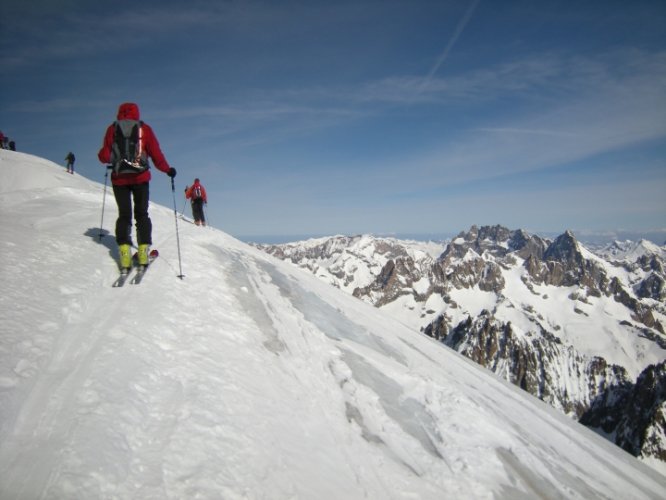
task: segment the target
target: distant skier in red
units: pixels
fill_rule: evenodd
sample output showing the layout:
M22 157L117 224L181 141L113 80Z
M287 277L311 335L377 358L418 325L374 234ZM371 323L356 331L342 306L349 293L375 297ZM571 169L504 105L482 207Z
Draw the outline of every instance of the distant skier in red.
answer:
M156 168L172 178L176 176L176 170L168 164L161 150L157 139L151 127L141 121L138 105L133 103L125 103L120 105L117 115L117 120L108 127L105 134L103 145L98 154L99 160L105 164L110 164L114 167L111 179L119 214L116 223L116 239L119 249L121 270L128 270L131 266L131 231L132 213L135 217L138 245L138 265L147 266L150 248L152 242L152 224L148 214L149 200L149 182L151 178L148 159L152 159ZM132 212L132 200L135 204Z
M185 194L186 198L191 200L191 205L193 217L196 225L206 226L206 224L203 205L207 204L207 198L206 191L203 185L201 185L199 178L196 178L193 185L185 188Z

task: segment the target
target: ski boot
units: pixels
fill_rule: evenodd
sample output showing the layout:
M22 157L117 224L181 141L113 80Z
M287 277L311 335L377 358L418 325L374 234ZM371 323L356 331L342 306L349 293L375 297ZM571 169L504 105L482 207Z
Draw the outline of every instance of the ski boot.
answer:
M149 252L150 252L148 244L139 244L138 248L137 257L137 261L138 265L144 267L149 264Z
M121 274L125 274L129 273L131 266L131 259L130 244L122 244L118 246L120 256L119 263Z

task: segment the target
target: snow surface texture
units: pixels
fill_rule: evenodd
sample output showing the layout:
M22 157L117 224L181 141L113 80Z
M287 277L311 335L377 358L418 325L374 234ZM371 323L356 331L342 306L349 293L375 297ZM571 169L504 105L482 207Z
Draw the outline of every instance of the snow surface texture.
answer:
M229 499L492 498L664 498L666 478L607 441L441 345L308 274L213 229L179 223L184 279L179 279L174 210L153 205L154 244L161 252L140 286L110 287L117 274L115 242L110 234L99 240L103 186L75 175L44 159L0 150L0 195L3 292L0 313L0 498L222 498ZM114 198L107 192L104 226L112 227L116 215ZM156 172L150 189L170 189L167 178Z

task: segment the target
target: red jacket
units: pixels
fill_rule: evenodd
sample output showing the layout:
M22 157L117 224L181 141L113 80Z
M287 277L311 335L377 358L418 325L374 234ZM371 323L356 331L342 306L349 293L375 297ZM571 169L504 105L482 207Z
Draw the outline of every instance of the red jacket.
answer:
M147 154L152 160L156 168L165 173L169 171L170 167L165 158L160 148L157 138L149 125L142 123L142 134L143 146ZM113 172L111 176L112 184L117 185L122 185L139 184L147 182L151 179L150 169L139 173L128 173L118 174ZM106 131L102 147L98 153L98 157L101 162L108 165L111 161L111 153L114 140L115 124L111 124ZM139 109L137 105L133 103L125 103L120 105L117 116L118 120L128 119L133 120L139 120L140 116Z
M186 199L191 199L194 193L194 188L199 187L201 191L201 198L203 199L204 203L207 203L207 197L205 189L198 181L195 181L193 185L188 188L187 188L185 193Z

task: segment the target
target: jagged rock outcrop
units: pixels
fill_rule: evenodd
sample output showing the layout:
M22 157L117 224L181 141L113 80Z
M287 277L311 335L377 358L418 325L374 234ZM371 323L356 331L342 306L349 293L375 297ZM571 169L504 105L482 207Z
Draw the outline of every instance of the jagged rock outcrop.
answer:
M518 256L523 259L534 258L541 261L548 245L547 241L537 236L528 234L528 233L522 230L517 230L513 232L509 241L509 248Z
M649 298L661 302L666 301L666 280L660 275L655 272L650 272L646 278L639 283L636 288L636 295L641 298Z
M607 435L614 435L614 442L630 453L636 456L651 457L666 462L666 449L663 445L666 441L666 362L648 366L640 375L635 384L629 383L610 389L598 397L587 412L581 418L580 422L590 427L602 429Z
M392 260L388 260L373 283L363 288L357 288L352 292L354 296L359 297L370 296L377 292L379 297L374 303L378 308L393 301L401 295L410 294L414 294L416 300L419 300L419 295L413 292L413 284L422 278L421 270L417 266L412 258L407 256Z
M450 262L455 259L463 259L469 250L480 256L485 253L500 258L510 253L515 253L523 259L533 255L541 259L547 247L547 242L541 238L521 230L512 231L502 226L484 226L480 228L476 226L472 226L469 231L459 233L457 237L452 240L440 257L440 261Z
M643 324L649 328L654 328L664 335L664 329L662 324L656 320L650 306L642 302L628 292L616 276L610 282L609 291L617 302L622 304L632 311L632 319Z
M438 284L447 284L457 289L464 288L468 289L477 286L482 290L487 291L493 291L499 293L502 289L504 285L504 281L500 267L496 262L482 258L472 250L468 250L464 258L457 261L441 260L433 266L432 273L435 277Z
M571 346L564 345L555 335L541 328L540 336L524 336L515 332L510 322L497 321L489 311L485 310L475 318L469 317L450 330L443 319L439 318L425 328L424 333L440 341L481 365L489 369L535 396L577 419L588 411L592 402L608 392L631 384L625 368L610 364L600 357L589 358L580 354Z
M589 294L597 296L607 290L609 280L603 268L595 262L584 257L572 232L568 230L547 247L540 262L532 258L526 267L535 283L541 283L556 286L581 286L586 288Z

